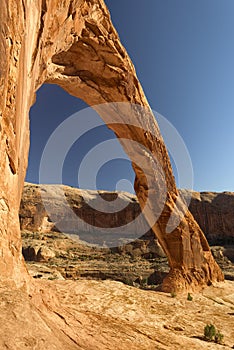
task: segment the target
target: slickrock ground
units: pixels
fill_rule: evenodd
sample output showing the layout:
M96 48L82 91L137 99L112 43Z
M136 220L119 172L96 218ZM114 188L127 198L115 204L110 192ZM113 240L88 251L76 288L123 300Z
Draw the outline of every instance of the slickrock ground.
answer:
M193 301L187 301L187 295L182 295L172 298L169 294L158 292L141 290L118 282L108 280L104 281L85 280L79 281L38 281L34 283L38 292L28 296L23 290L6 289L0 288L0 301L1 305L0 322L0 349L21 350L27 349L48 350L74 350L78 349L89 350L126 350L161 350L166 349L170 350L191 349L195 350L208 349L229 349L234 347L234 282L226 282L204 289L202 293L192 295ZM219 345L202 339L204 326L211 321L224 335L224 345Z

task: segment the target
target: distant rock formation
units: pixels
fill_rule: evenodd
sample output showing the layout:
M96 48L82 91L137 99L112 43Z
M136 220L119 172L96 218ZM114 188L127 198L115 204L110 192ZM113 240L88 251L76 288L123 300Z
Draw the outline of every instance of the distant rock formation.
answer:
M195 219L205 234L210 244L215 245L234 244L234 192L224 192L220 193L212 192L201 192L201 193L193 191L189 208ZM186 191L182 190L183 194L186 195L185 193L190 191Z
M21 230L26 230L34 232L45 232L61 230L61 225L65 227L63 232L77 234L84 232L91 233L97 228L120 228L136 219L141 212L140 206L136 196L132 194L124 192L116 192L100 191L84 190L67 186L59 185L39 185L26 183L24 187L19 214L20 220ZM150 229L143 216L141 216L141 220L129 228L129 238L133 235L137 238ZM66 203L75 215L72 217L65 209ZM113 206L113 212L105 212L105 202L108 207ZM118 198L118 208L123 209L118 211L114 209L114 202ZM64 202L61 196L60 189L64 192ZM100 203L97 201L100 196L104 201ZM96 210L94 206L95 203L99 204Z
M74 239L79 240L102 247L110 247L113 251L124 252L134 256L141 255L146 255L165 256L165 255L153 232L150 228L143 216L136 196L132 194L123 192L114 192L83 190L67 186L49 185L38 185L25 183L19 214L21 230L41 233L41 239L43 239L43 233L58 231L63 221L64 230L62 232L73 235ZM117 212L109 213L104 212L105 208L99 206L97 211L89 205L94 203L100 195L107 200L107 206L113 206L114 200L118 198L118 206L124 209ZM59 189L63 189L68 204L75 214L74 219L64 209L64 205L61 201ZM117 233L115 235L111 234L111 228L116 228ZM50 209L51 217L43 205ZM24 253L29 256L32 251L28 251ZM43 201L40 195L43 191Z
M0 268L2 280L10 280L18 286L28 283L28 277L21 254L21 244L18 220L18 212L27 164L29 144L29 111L35 100L35 93L43 83L58 84L69 93L82 99L96 110L104 121L115 133L132 162L136 176L135 189L141 208L146 207L145 215L148 222L155 218L156 212L161 214L152 228L169 260L170 271L163 284L163 291L195 289L214 282L223 280L223 274L214 260L205 236L189 211L184 210L184 206L176 187L168 154L157 124L136 75L135 69L112 24L109 13L103 0L74 0L34 1L2 0L0 4L0 55L1 59L0 74L0 107L1 129L0 176L1 182L0 213L1 221L0 226L1 240L0 247L1 255ZM167 232L168 221L172 217L177 220L170 222L171 232ZM122 141L128 139L135 141L134 146ZM161 195L165 188L165 198ZM162 213L159 209L162 204Z
M150 253L161 255L163 254L153 232L142 215L137 222L136 218L140 215L141 211L137 197L133 194L122 192L95 191L78 189L67 186L49 185L38 185L26 183L24 189L19 213L21 230L44 233L52 231L58 231L62 221L65 220L64 231L66 233L76 234L81 240L90 239L90 243L102 245L104 242L102 228L120 228L116 242L110 242L110 246L118 245L118 251L129 251L134 248L126 248L126 243L133 240L132 246L137 245L141 252ZM234 193L228 192L221 193L207 192L198 193L200 192L181 190L181 193L185 196L191 196L191 200L189 208L200 226L203 229L210 244L226 244L230 243L234 244ZM120 207L124 209L117 212L109 213L105 213L105 208L99 206L97 210L89 205L95 202L100 195L106 200L108 206L113 205L114 201L118 198ZM76 214L73 219L70 216L66 219L66 211L59 195L59 188L64 190L67 203ZM133 225L121 231L122 227L133 221ZM144 235L143 239L140 244L133 241L142 237ZM44 205L50 209L52 216L51 218ZM142 248L146 243L147 249ZM43 193L43 201L40 194ZM80 220L73 220L80 217Z

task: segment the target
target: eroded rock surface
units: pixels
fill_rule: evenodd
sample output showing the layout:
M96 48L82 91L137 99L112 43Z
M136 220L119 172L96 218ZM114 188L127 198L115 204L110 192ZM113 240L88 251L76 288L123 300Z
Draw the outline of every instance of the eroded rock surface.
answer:
M142 215L138 221L134 221L141 213L141 211L137 197L133 194L120 192L97 191L83 190L67 186L45 185L38 185L25 183L19 214L21 230L33 232L57 232L59 229L59 222L64 219L66 214L64 210L63 205L56 189L60 187L64 189L67 204L81 220L72 222L70 217L69 223L66 228L65 233L81 234L80 240L86 233L96 235L91 242L104 245L104 238L97 239L102 233L97 230L95 233L95 228L106 228L119 227L119 241L116 242L118 246L124 245L129 240L133 242L145 234L146 250L142 249L141 253L155 253L160 255L160 249L153 232ZM199 225L203 230L208 240L211 245L234 245L234 193L230 192L217 193L213 192L204 192L200 193L195 191L179 190L184 195L191 196L189 208L194 217ZM116 208L124 208L116 212L105 213L105 208L100 206L96 208L91 203L95 203L100 195L107 201L108 207L118 198L121 202ZM128 235L124 236L121 227L133 221L133 225L128 227ZM49 212L45 207L51 208L52 217L50 217ZM58 227L55 225L58 221Z
M182 191L186 196L186 192L190 194L192 193L191 202L189 208L194 217L205 234L210 244L215 245L234 244L234 192L225 192L221 193L211 192L200 192Z
M0 286L0 300L1 304L0 323L0 349L5 350L24 350L28 349L45 350L104 350L114 349L119 350L170 350L231 349L233 345L234 334L233 323L233 309L234 303L233 282L227 282L207 288L202 293L196 294L192 293L193 301L187 301L187 294L172 298L169 294L141 290L113 281L104 281L83 280L79 281L35 281L35 288L37 292L29 295L21 290L4 289ZM223 345L205 341L203 337L205 325L211 322L224 334Z
M102 0L77 0L33 1L3 0L0 5L1 20L0 35L0 52L2 60L0 75L1 160L0 176L1 180L1 270L2 278L13 279L18 285L28 279L22 260L19 226L17 216L27 163L29 139L28 113L35 99L35 92L44 82L58 84L71 94L80 98L95 108L106 123L116 134L132 162L136 174L135 189L141 208L145 207L147 221L152 223L162 207L163 211L152 227L168 258L171 270L163 285L164 290L183 290L192 285L196 288L224 278L214 259L204 235L192 216L186 209L178 195L168 155L157 125L136 75L133 64L120 42L118 35L111 22L109 12ZM139 146L130 146L123 139L135 140ZM166 197L162 196L164 186ZM96 106L104 103L104 106Z

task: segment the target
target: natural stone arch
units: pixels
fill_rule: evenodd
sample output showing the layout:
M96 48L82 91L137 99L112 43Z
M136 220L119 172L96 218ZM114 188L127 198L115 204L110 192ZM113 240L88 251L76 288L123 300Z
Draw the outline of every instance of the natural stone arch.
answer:
M160 200L160 181L162 174L157 168L153 170L150 165L155 157L163 171L167 187L167 196L162 214L153 229L168 258L171 270L163 284L163 290L168 291L184 290L202 286L217 281L223 280L222 272L214 260L205 237L191 214L187 211L177 228L170 233L166 233L166 226L175 206L178 195L168 155L157 125L135 72L134 66L120 42L103 0L64 0L24 2L24 6L16 0L2 2L1 6L2 23L0 52L5 59L1 69L1 77L0 86L2 95L1 106L2 113L1 158L1 179L2 183L1 206L2 264L9 264L12 268L3 272L3 277L13 279L19 283L28 279L22 264L20 237L17 217L27 161L29 138L28 112L33 102L35 92L44 82L58 84L71 94L80 98L97 110L102 118L119 138L130 138L140 143L147 151L130 149L122 144L133 163L133 167L136 174L135 191L143 208L148 195L151 200L147 209L147 219L154 215ZM108 108L101 108L96 106L108 102L128 102L145 107L143 112L137 112L130 106L120 113L114 107L110 120ZM135 159L144 164L148 172L148 183L141 169L136 163ZM183 205L180 201L176 208L179 215L183 210ZM132 122L137 121L138 128L128 126ZM119 122L127 123L124 127ZM146 128L152 133L145 132ZM115 124L109 125L114 120Z

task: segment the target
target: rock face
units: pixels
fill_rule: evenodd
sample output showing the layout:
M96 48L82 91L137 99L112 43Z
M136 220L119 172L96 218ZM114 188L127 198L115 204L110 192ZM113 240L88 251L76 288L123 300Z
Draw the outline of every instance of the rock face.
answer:
M103 0L57 0L53 1L41 0L32 1L2 0L0 6L1 19L0 34L0 53L2 60L0 71L0 92L1 144L0 160L1 198L0 206L1 226L1 279L10 279L19 285L27 281L27 274L22 261L18 212L27 163L29 140L29 130L28 115L35 98L35 91L45 82L59 85L71 94L80 98L95 108L105 122L121 140L121 144L133 163L133 167L136 174L135 189L141 207L145 209L145 215L160 243L168 257L171 270L164 282L163 289L167 291L172 290L186 290L191 284L195 288L224 279L221 271L215 262L203 233L190 213L185 207L177 191L167 151L155 120L136 75L135 70L111 22L110 17ZM126 139L136 141L132 147ZM160 213L163 208L156 223L155 215Z
M95 281L91 280L69 281L37 281L38 294L28 295L20 289L3 291L1 285L0 292L1 307L0 320L0 350L32 350L108 350L112 349L121 350L181 350L194 349L192 350L229 349L233 348L234 330L231 326L233 319L233 282L227 281L205 289L202 293L192 295L193 301L187 301L187 295L177 296L175 299L164 293L150 292L134 288L115 281ZM204 325L211 322L224 334L224 345L220 345L203 340ZM39 303L42 296L44 303Z
M67 186L51 185L45 185L25 184L19 213L21 230L27 230L33 232L43 232L58 231L61 220L67 220L62 201L59 195L60 187L65 194L68 204L81 220L76 220L72 221L73 217L69 217L70 222L69 226L65 228L70 230L65 233L72 233L76 234L83 231L89 233L91 232L92 228L105 228L120 227L134 220L141 212L136 196L123 192L119 193L115 192L99 191L83 190ZM124 209L115 212L106 213L104 208L99 207L97 211L93 205L100 195L104 199L109 207L118 196L119 206ZM146 233L150 228L142 215L140 222L131 228L130 236L134 233L139 238L146 229ZM45 209L49 207L49 212ZM43 190L43 198L41 196Z
M119 227L119 240L116 241L116 245L120 246L143 236L149 246L145 253L154 253L160 255L160 249L153 231L152 231L142 215L138 221L134 221L141 213L141 211L137 197L133 194L102 191L81 190L67 186L62 186L64 192L67 200L72 209L81 220L73 222L71 220L69 225L70 231L65 233L82 234L79 238L84 240L91 234L96 235L90 243L103 245L103 238L97 239L102 233L101 228L106 228ZM194 217L199 225L203 230L210 244L215 245L234 244L234 193L228 192L221 193L207 192L200 193L193 191L179 190L185 197L189 195L191 198L189 208ZM26 183L24 187L19 213L21 230L25 231L46 233L47 232L57 232L58 230L56 223L64 219L65 214L58 195L57 188L61 186L51 185L38 185ZM108 207L117 197L121 201L120 205L123 209L115 213L103 213L102 208L95 209L89 204L96 201L99 195L106 199ZM55 208L51 212L55 220L51 220L47 211L44 205ZM128 234L124 235L126 228L122 232L121 227L133 221L133 225L128 227ZM41 195L42 190L43 191L43 201Z
M125 192L116 192L81 190L67 186L51 185L43 185L25 184L19 214L21 230L33 232L44 233L61 231L66 234L73 234L74 240L76 238L85 242L103 247L124 249L121 246L125 245L125 251L132 251L136 256L139 249L139 254L156 253L154 254L163 255L163 251L141 212L140 206L136 196ZM72 210L76 215L73 217L64 210L64 205L59 194L61 187L65 195L66 200ZM108 207L113 207L113 212L105 213L105 202L98 206L98 211L94 206L100 197L105 200ZM118 199L118 203L116 208L123 208L121 210L114 212L116 199ZM145 234L145 239L140 244L136 241ZM66 223L63 230L61 230L61 221ZM134 242L130 247L126 247L127 242ZM112 228L116 230L115 234L110 233ZM40 196L43 192L43 197ZM42 233L41 238L44 238Z
M194 217L205 234L210 244L215 245L234 244L234 193L230 192L217 193L211 192L204 192L200 193L196 192L192 192L191 202L189 208ZM184 194L187 191L183 191Z

